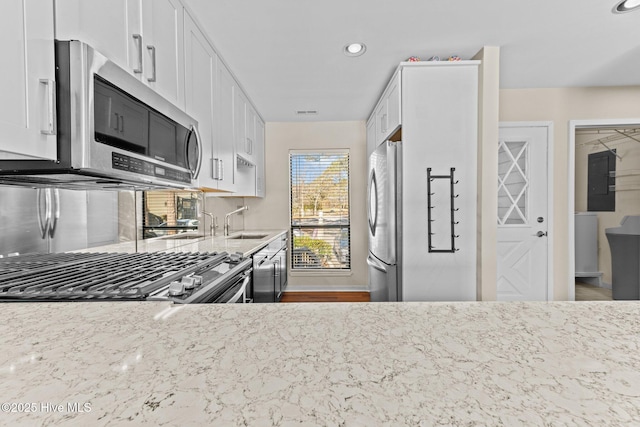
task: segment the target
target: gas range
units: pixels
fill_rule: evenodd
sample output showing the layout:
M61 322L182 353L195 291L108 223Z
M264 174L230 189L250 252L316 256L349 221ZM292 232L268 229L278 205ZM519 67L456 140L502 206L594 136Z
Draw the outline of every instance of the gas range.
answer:
M84 253L28 254L0 259L0 301L170 301L181 303L250 302L251 258L244 258L239 254L197 252L181 253L155 252L151 253Z

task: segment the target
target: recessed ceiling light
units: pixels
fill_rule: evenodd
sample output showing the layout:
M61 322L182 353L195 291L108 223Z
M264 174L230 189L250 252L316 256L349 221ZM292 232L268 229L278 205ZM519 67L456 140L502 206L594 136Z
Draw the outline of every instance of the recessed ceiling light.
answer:
M631 11L639 8L640 6L640 0L623 0L619 2L618 2L614 8L613 11L615 13L623 13Z
M351 44L347 44L344 48L344 54L348 56L353 56L351 57L359 56L365 53L366 50L366 46L362 43L349 43Z

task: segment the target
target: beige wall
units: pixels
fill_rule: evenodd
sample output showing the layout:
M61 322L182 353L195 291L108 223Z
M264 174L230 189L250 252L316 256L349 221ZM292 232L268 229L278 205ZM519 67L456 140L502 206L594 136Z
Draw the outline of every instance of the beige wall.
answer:
M278 228L288 229L290 225L289 200L289 151L305 149L349 149L350 155L351 240L351 273L347 275L301 273L290 274L288 290L307 289L348 290L352 289L365 290L368 282L366 262L367 253L366 204L366 176L367 172L366 147L366 130L364 121L351 121L347 122L270 122L266 124L265 158L266 168L266 195L265 199L251 198L244 199L250 209L244 218L245 229Z
M640 215L640 143L631 139L628 138L606 144L613 149L616 149L617 153L622 159L616 158L616 173L622 175L615 180L619 191L616 191L616 212L597 212L598 222L598 271L603 273L602 281L610 286L612 282L611 271L611 252L605 232L606 228L619 226L620 222L625 215ZM576 211L587 212L587 187L588 155L593 153L606 151L605 147L594 141L598 139L598 135L590 134L576 134L575 173L576 177L575 186L575 205Z
M500 121L553 121L554 125L553 145L552 149L554 160L553 171L554 195L553 206L554 226L552 232L554 258L554 300L566 300L568 296L570 274L568 270L568 215L574 211L574 206L568 206L568 139L569 120L623 119L640 117L640 86L626 87L565 88L533 89L504 89L500 91Z
M479 95L478 182L477 186L478 196L477 223L477 300L487 301L496 300L497 292L497 233L496 210L497 202L496 179L498 172L498 159L496 151L496 143L498 139L499 93L499 60L500 48L486 46L472 58L483 61L479 69Z

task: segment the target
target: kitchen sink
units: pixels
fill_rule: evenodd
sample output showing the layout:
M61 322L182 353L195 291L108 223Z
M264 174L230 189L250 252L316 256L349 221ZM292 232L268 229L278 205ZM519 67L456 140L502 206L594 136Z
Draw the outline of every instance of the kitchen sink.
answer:
M259 240L264 238L268 236L268 234L262 234L244 233L240 233L240 234L228 237L226 238L235 240L237 239L248 240Z
M161 239L166 240L174 240L193 239L199 239L205 237L201 235L189 235L175 234L177 235L172 235L164 237L161 237Z

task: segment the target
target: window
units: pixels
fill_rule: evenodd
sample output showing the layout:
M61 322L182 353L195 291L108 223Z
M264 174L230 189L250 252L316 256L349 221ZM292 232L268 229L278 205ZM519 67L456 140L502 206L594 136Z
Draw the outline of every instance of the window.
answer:
M292 242L292 270L350 270L350 220L349 197L349 151L334 151L312 152L295 151L290 153L291 230Z

